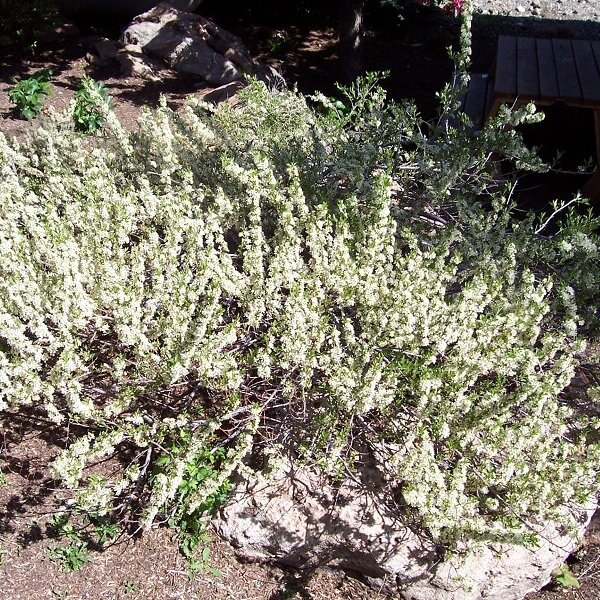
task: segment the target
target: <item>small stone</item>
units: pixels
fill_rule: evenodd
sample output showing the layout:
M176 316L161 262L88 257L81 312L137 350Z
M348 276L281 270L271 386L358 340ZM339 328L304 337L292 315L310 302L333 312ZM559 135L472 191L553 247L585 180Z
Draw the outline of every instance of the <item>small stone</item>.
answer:
M525 7L521 5L518 5L516 8L517 12L521 13L525 13L526 11Z

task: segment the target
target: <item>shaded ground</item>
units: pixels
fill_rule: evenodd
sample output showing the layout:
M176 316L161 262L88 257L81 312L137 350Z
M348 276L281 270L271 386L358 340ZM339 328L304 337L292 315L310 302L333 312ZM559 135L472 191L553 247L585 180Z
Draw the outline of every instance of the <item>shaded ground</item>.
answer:
M46 523L64 498L44 467L62 446L49 427L24 428L11 415L0 419L0 595L7 600L143 598L149 600L170 598L282 600L286 598L339 600L348 598L379 600L385 598L349 575L325 572L305 573L241 561L227 544L216 540L211 541L209 566L221 570L219 577L204 569L192 581L168 529L160 529L135 540L122 540L94 558L81 572L63 572L61 560L51 559L51 550L67 542L54 538ZM33 124L16 119L6 96L13 77L23 77L43 67L54 68L53 91L49 104L58 109L66 108L83 73L105 82L114 100L116 112L125 124L133 124L142 106L154 106L162 93L174 108L203 86L197 80L169 78L159 83L121 77L117 64L93 67L86 57L98 36L116 37L123 23L79 21L76 27L59 23L34 45L25 37L21 43L3 46L0 70L0 129L8 135L21 135ZM251 15L247 5L205 0L201 13L242 37L257 59L271 63L302 91L335 93L334 83L339 77L334 13L325 2L321 7L299 2L295 10L274 10L275 2L262 2L264 13ZM391 71L385 85L392 98L414 98L426 117L435 115L435 94L451 76L451 65L446 48L456 42L458 30L455 18L415 7L406 12L403 19L390 9L366 14L366 52L369 68ZM539 8L528 2L484 0L477 4L487 11L474 19L473 65L475 71L486 71L492 67L497 37L500 32L567 37L600 37L596 3L576 0L538 2ZM529 600L594 600L600 597L600 521L594 519L583 547L571 561L571 569L583 585L578 591L558 588L529 595ZM577 179L563 183L569 193L578 187ZM530 133L537 140L548 140L548 134ZM553 189L546 181L531 184ZM558 110L557 123L567 118ZM582 132L588 132L584 114ZM583 377L581 389L589 382Z

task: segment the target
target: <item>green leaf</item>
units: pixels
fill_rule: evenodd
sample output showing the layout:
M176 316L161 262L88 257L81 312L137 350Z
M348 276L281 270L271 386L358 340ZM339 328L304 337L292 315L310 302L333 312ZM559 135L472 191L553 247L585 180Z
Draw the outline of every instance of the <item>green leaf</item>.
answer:
M569 567L565 563L561 568L556 570L553 575L556 582L562 586L567 588L580 589L580 583L571 571Z

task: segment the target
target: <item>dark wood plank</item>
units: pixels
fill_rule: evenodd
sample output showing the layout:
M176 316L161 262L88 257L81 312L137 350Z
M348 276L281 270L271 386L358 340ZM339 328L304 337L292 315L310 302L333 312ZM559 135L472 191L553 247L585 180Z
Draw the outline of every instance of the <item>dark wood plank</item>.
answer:
M598 40L592 40L591 43L592 50L594 55L597 68L600 73L600 41Z
M582 190L582 195L596 203L600 201L600 108L595 110L594 111L594 120L596 144L597 164L595 171L590 178L585 184Z
M552 39L560 97L566 101L581 102L581 90L578 78L577 71L570 40L566 39Z
M538 63L535 42L534 38L519 37L517 40L517 95L524 99L536 100L539 96L538 67Z
M515 98L517 90L517 39L512 36L500 36L498 42L496 62L495 81L495 91L496 95L506 98Z
M494 102L494 82L490 75L488 79L488 87L483 119L483 125L491 116L495 116L492 113Z
M596 62L599 69L600 69L600 41L596 40L592 40L594 41L591 41L592 50L595 56Z
M583 103L590 106L600 105L600 72L595 58L593 49L590 41L586 40L572 40L572 46L582 93Z
M597 166L597 170L600 171L600 108L594 109L594 122L595 132L596 152Z
M489 78L486 74L478 74L476 73L471 75L464 106L464 112L468 115L472 122L475 130L481 130L484 120Z
M556 74L556 68L552 43L551 39L537 39L536 44L539 74L540 97L545 98L549 98L556 100L559 95L559 89Z

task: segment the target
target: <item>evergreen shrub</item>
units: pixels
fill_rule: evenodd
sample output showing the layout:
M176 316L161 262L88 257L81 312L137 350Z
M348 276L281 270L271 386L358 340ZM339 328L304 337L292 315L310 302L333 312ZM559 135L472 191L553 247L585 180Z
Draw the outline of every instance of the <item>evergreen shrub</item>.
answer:
M563 395L582 349L580 298L592 312L598 280L598 246L593 218L559 210L549 234L545 218L514 216L510 185L498 182L492 160L499 151L521 164L538 164L509 125L537 118L532 109L503 113L476 137L464 120L443 118L432 128L420 121L413 106L389 104L371 76L347 90L343 103L286 92L273 95L258 83L248 87L237 106L193 104L176 113L163 106L143 114L135 131L129 132L108 112L103 138L89 139L72 130L71 115L57 116L19 144L0 136L0 255L0 410L25 416L42 412L65 430L69 445L52 464L55 474L72 491L77 509L142 526L198 515L223 501L231 475L284 454L335 479L373 460L388 484L390 504L409 514L422 531L447 548L471 539L532 541L527 522L551 518L571 527L576 516L571 510L594 495L598 487L597 422L575 413ZM94 464L112 457L118 469L95 470Z

